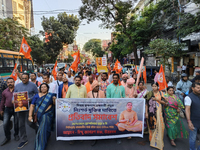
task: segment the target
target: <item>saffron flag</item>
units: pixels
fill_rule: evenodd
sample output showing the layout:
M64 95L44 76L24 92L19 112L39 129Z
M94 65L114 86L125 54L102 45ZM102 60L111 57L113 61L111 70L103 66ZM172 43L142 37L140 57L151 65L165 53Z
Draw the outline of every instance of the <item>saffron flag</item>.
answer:
M91 63L90 58L88 58L87 63L87 65L90 65Z
M17 64L16 62L14 68L10 77L12 77L16 82L17 78L17 72L16 74L15 69L17 69Z
M165 76L162 64L161 64L158 76L158 80L157 81L159 85L159 90L163 90L168 87L165 77Z
M57 73L57 60L56 60L52 73L55 80L58 80L56 79Z
M143 66L143 79L145 83L147 83L147 79L146 70L146 66Z
M32 60L30 52L32 51L30 47L24 37L23 37L21 45L20 50L19 52L24 54L25 58Z
M122 69L122 67L119 61L118 62L118 58L116 62L115 61L114 71L116 71L116 73L120 73Z
M75 53L71 55L74 59L74 60L71 66L70 67L73 71L77 72L78 68L78 64L80 63L80 53L78 49L78 52Z
M20 71L21 73L22 71L22 66L21 64Z

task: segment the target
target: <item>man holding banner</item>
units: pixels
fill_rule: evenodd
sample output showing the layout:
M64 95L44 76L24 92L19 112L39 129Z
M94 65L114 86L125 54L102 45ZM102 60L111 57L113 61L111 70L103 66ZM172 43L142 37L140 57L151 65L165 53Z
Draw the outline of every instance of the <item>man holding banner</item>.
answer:
M125 88L122 86L121 85L119 77L119 74L113 74L113 83L108 86L106 92L106 97L109 98L125 98Z

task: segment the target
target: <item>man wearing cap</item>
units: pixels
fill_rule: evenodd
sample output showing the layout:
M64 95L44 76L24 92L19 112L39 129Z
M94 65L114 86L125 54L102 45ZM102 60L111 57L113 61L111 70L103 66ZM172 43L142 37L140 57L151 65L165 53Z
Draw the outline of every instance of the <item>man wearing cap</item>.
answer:
M126 87L126 83L128 78L128 75L127 74L123 74L122 77L121 85L125 87Z
M200 75L200 70L196 71L195 75L198 76ZM190 81L193 83L195 82L195 77Z
M181 80L177 83L176 90L176 95L177 93L179 97L183 102L185 95L185 94L190 88L192 84L192 82L188 80L188 77L186 73L183 73L181 76Z
M127 80L127 85L126 83L125 90L126 98L134 98L138 96L135 94L135 87L134 89L133 85L135 82L136 81L132 78L131 78Z

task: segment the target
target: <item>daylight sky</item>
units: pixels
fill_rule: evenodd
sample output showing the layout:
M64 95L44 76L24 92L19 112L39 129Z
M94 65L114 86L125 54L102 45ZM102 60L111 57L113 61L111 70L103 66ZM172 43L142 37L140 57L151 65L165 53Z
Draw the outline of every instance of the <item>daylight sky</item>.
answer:
M81 5L82 5L81 0L33 0L34 21L35 33L35 34L39 33L40 30L42 30L41 21L41 17L42 17L41 13L38 13L38 11L48 11L65 9L66 10L75 10L73 13L73 14L78 15L78 11L77 11ZM85 42L86 43L89 39L96 38L103 40L106 39L111 39L111 30L108 30L99 28L100 21L96 21L89 24L86 23L86 21L82 21L82 22L78 30L76 40L78 45L79 44L82 48ZM53 16L57 16L58 13L54 14L45 14L44 16L47 17ZM41 15L38 15L35 14L39 14ZM70 14L72 13L67 13Z
M54 16L56 17L58 13L55 13L54 9L55 10L75 10L72 12L67 14L71 14L78 15L78 10L82 4L81 0L33 0L34 21L35 33L36 34L38 34L41 29L42 31L41 21L41 17L43 16L47 17ZM89 40L93 38L97 38L102 40L106 40L111 39L111 30L106 29L102 29L98 26L102 23L99 21L95 21L89 24L86 23L86 21L82 21L82 22L78 30L76 40L78 42L76 43L80 45L81 49L85 43ZM38 12L39 11L54 11L54 13L45 14L45 15ZM134 2L138 3L139 0L134 0Z

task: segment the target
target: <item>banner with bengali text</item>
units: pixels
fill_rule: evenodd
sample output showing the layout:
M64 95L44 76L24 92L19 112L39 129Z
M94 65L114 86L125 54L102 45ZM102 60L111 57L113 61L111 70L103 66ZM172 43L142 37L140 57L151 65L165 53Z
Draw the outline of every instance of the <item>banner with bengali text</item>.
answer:
M120 99L122 98L109 99L105 98L91 99L87 98L83 99L78 98L76 99L71 98L69 99L56 99L56 128L57 140L67 140L65 141L73 140L86 140L107 139L129 137L143 137L144 120L145 104L145 100L141 98L126 98Z

